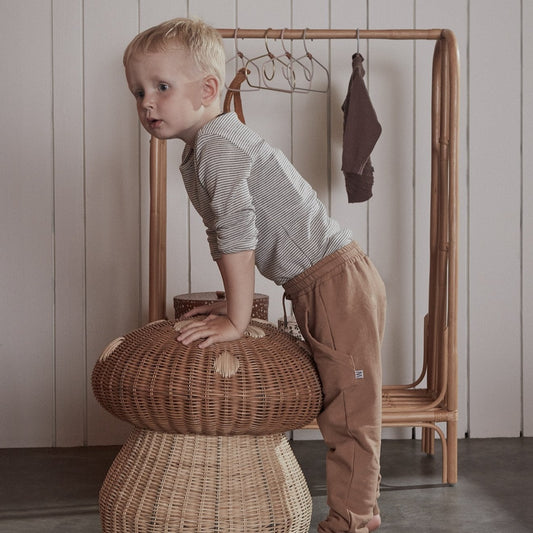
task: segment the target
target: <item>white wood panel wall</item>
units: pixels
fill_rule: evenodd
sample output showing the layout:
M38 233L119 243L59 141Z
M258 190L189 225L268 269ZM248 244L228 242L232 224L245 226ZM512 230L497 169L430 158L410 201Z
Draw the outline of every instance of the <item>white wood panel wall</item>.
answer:
M52 114L52 20L49 2L27 2L23 10L18 3L4 1L1 8L0 29L2 99L11 104L1 106L0 119L3 128L0 156L2 190L0 197L1 310L1 315L0 426L1 441L4 446L29 445L51 443L55 424L54 401L55 391L54 344L54 243L52 236L54 217L54 178L53 133L50 121ZM20 36L33 35L32 42L40 42L39 46L30 45L29 40ZM32 10L32 17L28 17L27 9Z
M522 374L521 379L523 430L524 435L533 435L533 327L533 284L530 279L533 270L533 124L531 118L533 114L533 34L528 30L533 20L533 2L524 2L521 27L523 36L522 47L523 60L522 67L522 113L521 117L522 131L522 160L521 175L522 191L521 195L522 219L521 251L522 261L521 284L522 317L521 327L522 341Z
M95 360L108 342L147 320L148 223L148 136L138 126L134 105L124 80L121 57L124 47L138 31L174 16L199 16L217 27L450 28L457 34L461 55L459 374L460 435L483 437L533 435L533 281L533 183L533 100L532 3L518 0L288 0L117 0L111 3L100 0L0 0L0 75L2 79L0 174L2 189L0 196L0 447L120 443L129 429L101 409L92 396L90 377ZM374 199L364 205L348 204L340 164L342 149L342 103L346 93L355 41L313 41L307 47L331 72L330 93L284 94L267 90L242 94L247 123L285 152L314 187L335 218L348 227L378 265L388 287L389 310L383 360L386 382L408 381L419 373L422 356L422 320L426 311L430 150L429 114L433 41L360 41L360 49L365 58L366 80L384 131L372 155L375 171ZM168 253L167 312L173 317L172 297L177 293L221 289L218 272L209 255L201 220L188 204L178 168L182 145L175 141L168 146ZM257 275L257 291L270 294L270 317L274 322L281 314L281 289ZM238 41L238 46L249 58L264 53L263 41ZM225 41L228 58L235 53L232 39ZM302 42L293 42L293 52L303 54ZM270 42L272 49L281 51L280 42Z
M520 128L521 110L520 2L501 3L495 0L485 1L475 0L470 3L470 52L477 60L470 63L469 178L469 286L470 320L469 423L472 434L484 437L493 434L495 424L494 413L499 413L498 428L504 434L514 434L521 423L521 373L520 354L521 346L520 315L520 216L521 194ZM490 394L476 394L482 387ZM501 68L502 76L497 75L496 64ZM497 38L499 33L506 38Z

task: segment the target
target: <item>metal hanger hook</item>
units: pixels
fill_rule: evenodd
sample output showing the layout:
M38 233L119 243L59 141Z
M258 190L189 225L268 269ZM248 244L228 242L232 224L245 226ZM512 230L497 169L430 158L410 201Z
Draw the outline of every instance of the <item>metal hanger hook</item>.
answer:
M235 53L238 57L242 58L242 55L238 47L238 39L237 41L238 29L240 28L236 28L234 32L234 43Z
M270 30L272 30L271 26L270 28L269 28L265 31L264 38L264 42L267 53L270 57L273 57L273 55L269 48L268 43L268 34Z
M285 28L281 30L281 45L283 49L285 56L290 60L292 59L292 55L291 52L289 52L285 46L284 35L284 34L287 29L288 28Z
M262 66L261 69L263 77L270 82L274 78L275 74L276 66L274 61L275 57L270 50L268 46L268 32L273 28L269 28L265 31L264 38L266 51L270 61L265 62ZM272 72L269 76L266 71L266 66L269 62L271 63Z
M307 56L310 57L310 54L307 48L307 40L306 35L308 29L310 29L306 27L303 32L303 38L302 36L304 50Z

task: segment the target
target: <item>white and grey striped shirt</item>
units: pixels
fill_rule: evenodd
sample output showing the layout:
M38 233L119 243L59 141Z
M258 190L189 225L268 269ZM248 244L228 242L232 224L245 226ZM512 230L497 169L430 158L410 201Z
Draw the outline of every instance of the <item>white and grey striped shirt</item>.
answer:
M255 132L240 122L236 114L232 112L220 116L209 122L199 131L193 148L187 145L183 153L180 169L189 198L205 224L212 258L216 260L225 254L254 249L257 268L267 278L278 284L283 284L331 253L352 241L351 232L347 229L342 229L337 222L328 216L326 209L312 188L297 171L280 150L273 148Z

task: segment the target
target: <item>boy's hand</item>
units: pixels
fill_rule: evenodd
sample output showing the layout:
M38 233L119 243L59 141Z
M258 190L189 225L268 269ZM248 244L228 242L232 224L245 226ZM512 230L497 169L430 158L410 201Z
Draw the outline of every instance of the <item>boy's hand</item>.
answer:
M201 348L205 348L217 342L236 340L240 338L243 334L233 324L227 316L211 314L204 319L199 321L195 321L188 324L181 330L177 340L181 342L185 345L189 345L196 340L200 339L204 339L198 346ZM192 310L182 316L184 317L195 310Z
M199 344L199 348L205 348L217 342L229 341L241 338L250 320L253 302L255 275L255 253L252 249L247 251L224 254L217 261L223 280L226 297L225 301L219 302L197 307L183 315L184 318L207 312L211 313L205 319L189 323L181 330L177 340L187 345L198 339L205 339Z

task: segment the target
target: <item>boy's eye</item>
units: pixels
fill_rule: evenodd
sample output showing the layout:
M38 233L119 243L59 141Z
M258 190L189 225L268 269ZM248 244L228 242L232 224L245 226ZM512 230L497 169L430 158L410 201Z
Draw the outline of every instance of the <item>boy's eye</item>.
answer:
M168 84L164 83L160 83L159 86L159 90L161 91L165 91L169 89L169 88Z
M142 99L144 96L144 91L140 90L136 91L133 94L136 99Z

